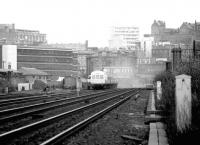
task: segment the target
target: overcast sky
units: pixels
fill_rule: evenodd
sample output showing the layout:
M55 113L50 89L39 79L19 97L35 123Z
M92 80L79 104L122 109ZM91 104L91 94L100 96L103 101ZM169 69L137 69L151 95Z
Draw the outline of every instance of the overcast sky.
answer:
M200 22L200 4L199 0L0 0L1 7L0 10L0 24L15 23L16 28L21 29L25 29L38 30L42 33L46 33L48 42L51 43L62 43L79 42L84 43L85 40L89 40L89 46L107 46L110 35L109 27L117 25L138 26L141 34L150 33L151 24L153 23L154 19L165 21L167 27L175 28L179 27L184 22L189 22L194 23L195 19Z

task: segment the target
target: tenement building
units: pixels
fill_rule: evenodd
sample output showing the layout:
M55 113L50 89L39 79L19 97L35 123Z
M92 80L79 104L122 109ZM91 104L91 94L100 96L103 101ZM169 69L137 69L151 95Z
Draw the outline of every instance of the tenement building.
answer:
M170 44L178 44L191 45L193 40L200 40L200 23L195 21L195 23L191 23L185 22L179 27L181 28L166 28L166 26L165 22L161 21L157 21L155 20L151 27L151 34L154 38L155 43L159 44L161 42L170 42Z
M46 38L46 34L43 34L36 30L32 30L18 29L15 28L15 24L0 24L0 44L11 44L20 45L35 46L43 44L46 44L47 42Z

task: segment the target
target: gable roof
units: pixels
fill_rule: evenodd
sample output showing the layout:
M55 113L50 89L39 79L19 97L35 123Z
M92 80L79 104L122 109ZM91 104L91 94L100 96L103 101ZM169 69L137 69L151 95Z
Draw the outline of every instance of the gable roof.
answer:
M44 72L41 70L34 68L21 67L19 70L19 72L20 72L24 75L35 75L42 76L46 76L49 75L45 72Z

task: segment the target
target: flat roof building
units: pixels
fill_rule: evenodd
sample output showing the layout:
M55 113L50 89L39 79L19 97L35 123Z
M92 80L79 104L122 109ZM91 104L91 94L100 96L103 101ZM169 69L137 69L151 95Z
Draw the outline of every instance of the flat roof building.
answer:
M136 50L137 46L138 48L139 38L139 28L134 26L115 26L111 28L111 38L109 42L109 45L110 49L118 49L123 48L129 50Z
M77 54L73 53L73 51L69 49L63 49L55 48L48 46L42 46L32 47L28 46L30 47L18 47L17 52L17 66L19 70L22 67L34 68L39 69L53 76L64 76L77 75L79 70L78 65Z

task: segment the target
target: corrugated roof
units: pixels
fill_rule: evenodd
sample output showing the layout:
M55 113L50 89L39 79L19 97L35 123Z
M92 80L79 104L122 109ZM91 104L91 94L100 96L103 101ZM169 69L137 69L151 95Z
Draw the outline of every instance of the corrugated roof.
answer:
M49 75L45 72L44 72L41 70L35 68L31 68L23 67L19 69L19 73L20 72L24 75L34 75L45 76Z

